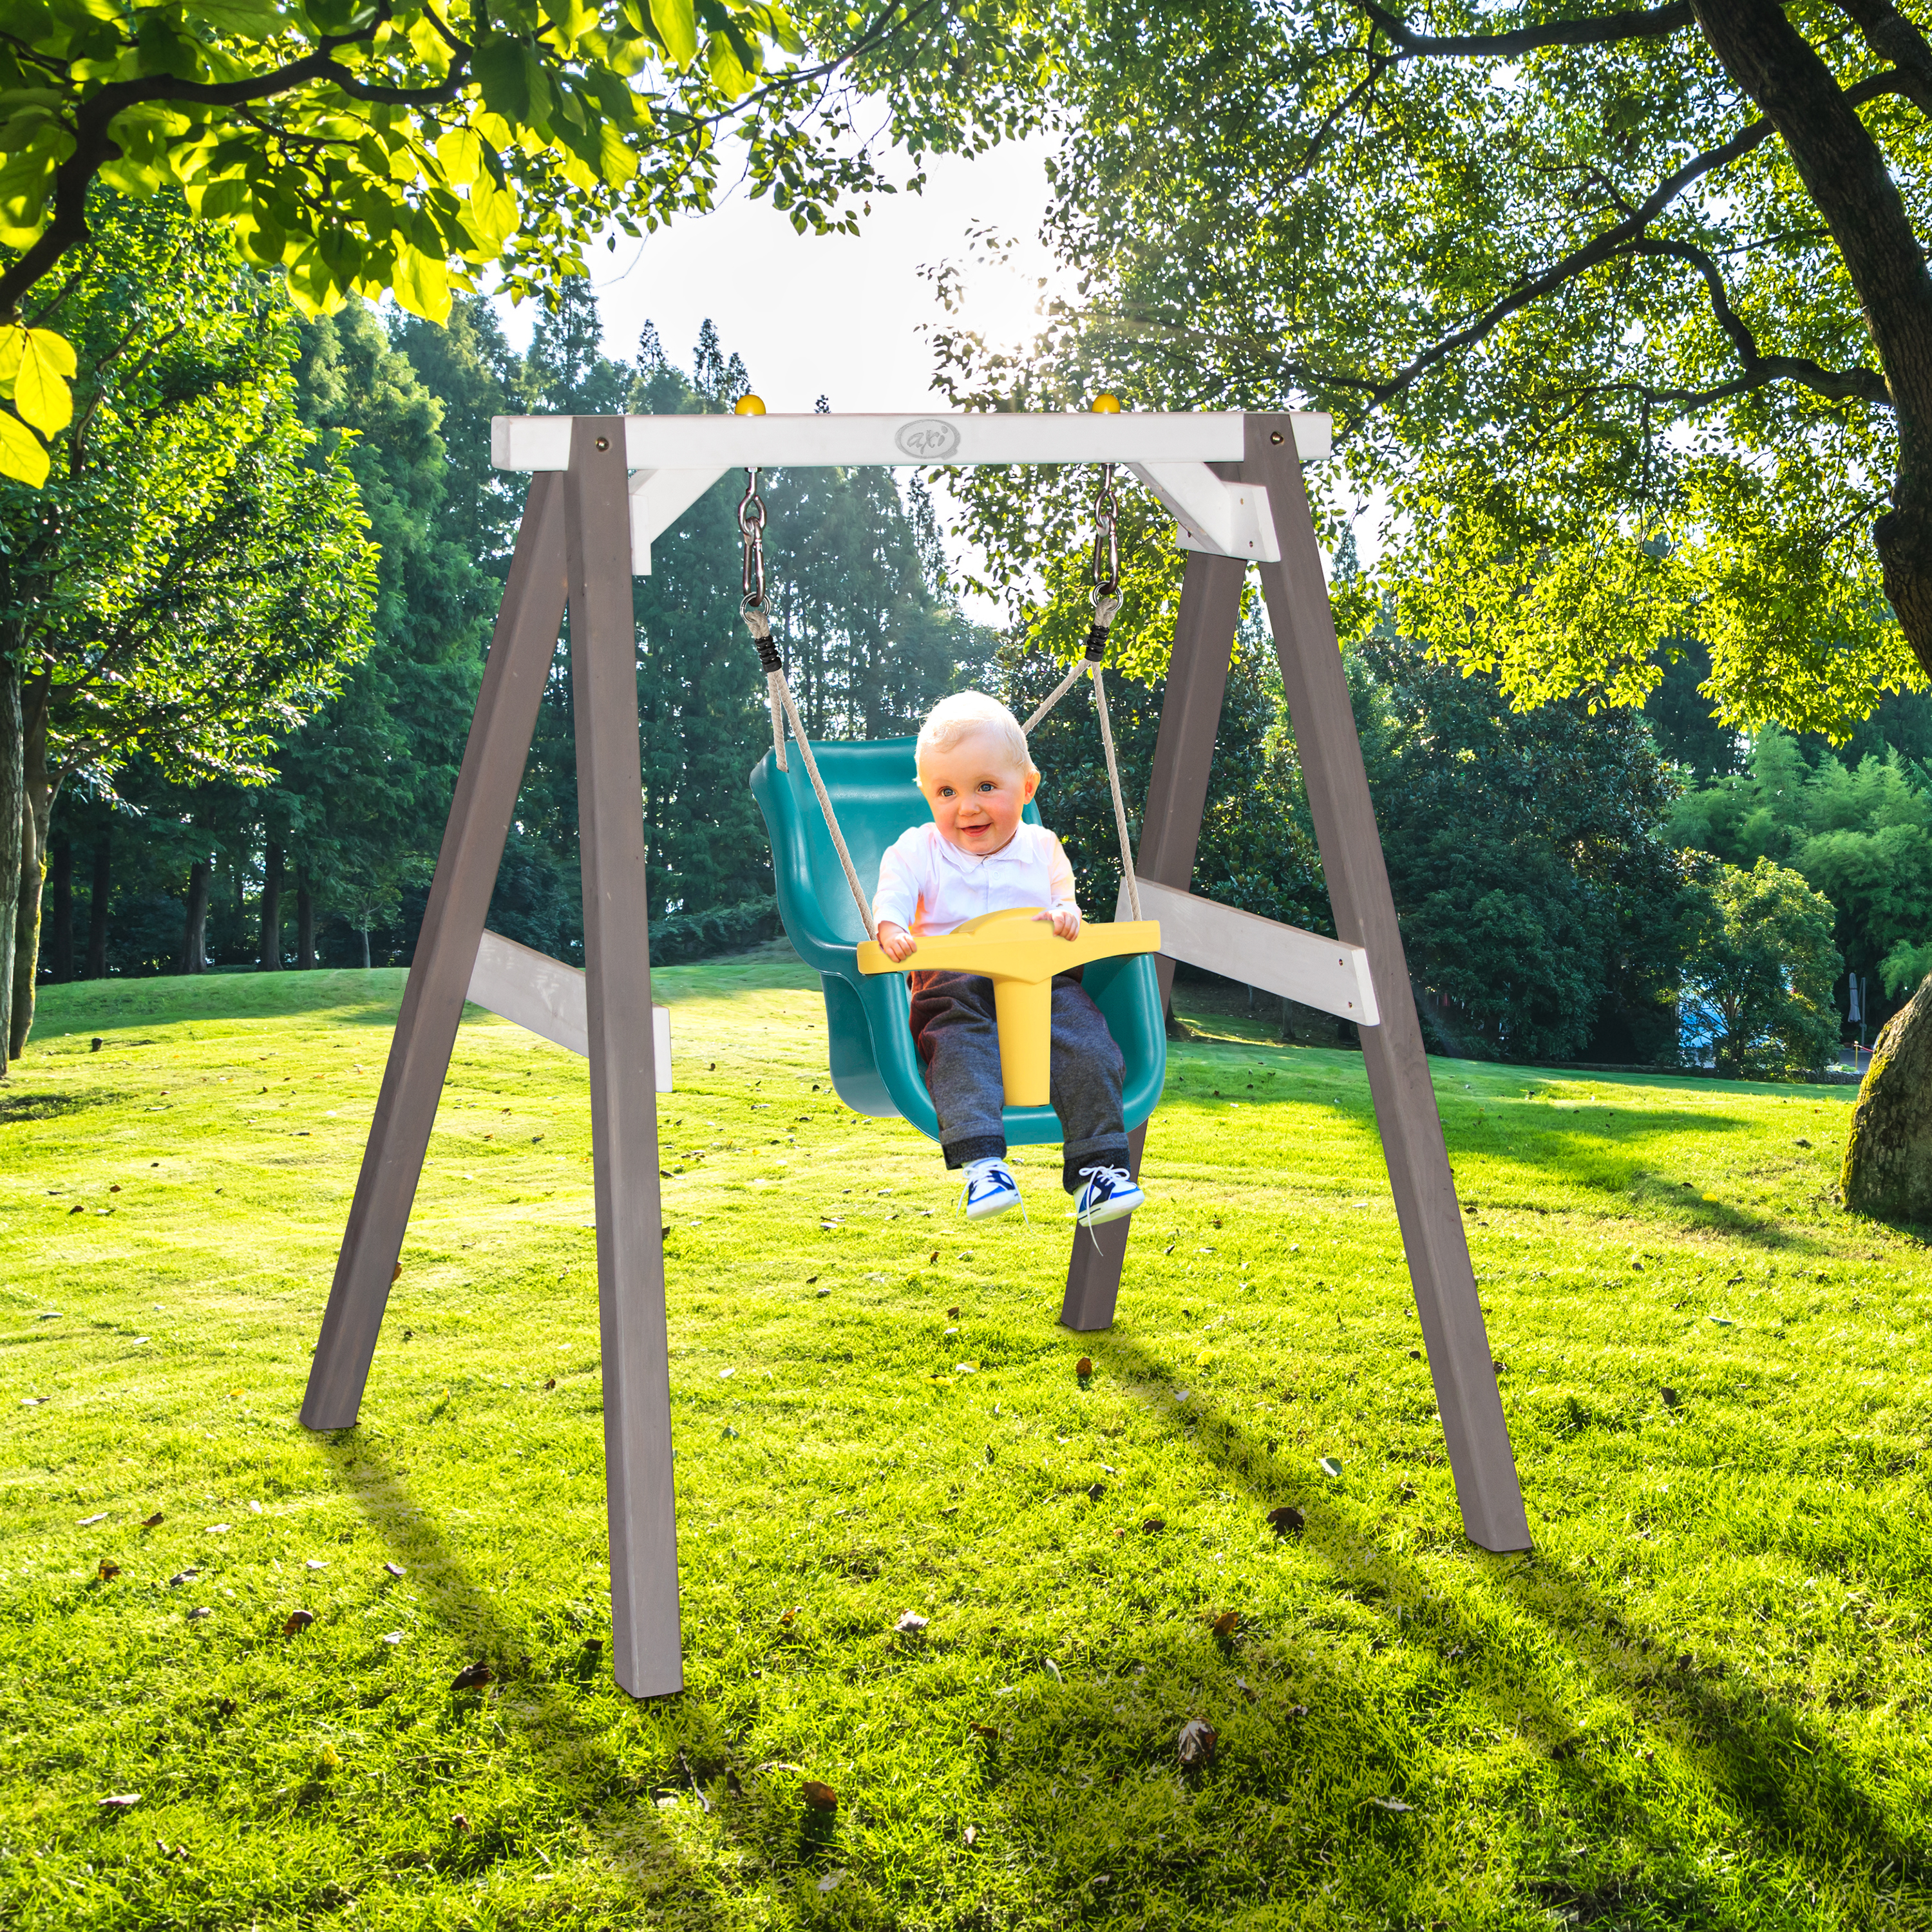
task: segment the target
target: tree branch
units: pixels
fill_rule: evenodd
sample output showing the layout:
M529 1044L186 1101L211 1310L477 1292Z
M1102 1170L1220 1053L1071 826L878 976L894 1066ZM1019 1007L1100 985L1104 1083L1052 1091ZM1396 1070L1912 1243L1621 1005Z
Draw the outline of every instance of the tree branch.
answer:
M1645 237L1630 245L1630 254L1677 259L1696 268L1704 278L1715 317L1731 340L1750 388L1772 380L1792 380L1834 400L1856 400L1889 406L1893 399L1882 372L1862 367L1832 370L1807 357L1762 355L1753 332L1732 307L1716 261L1706 250L1686 242ZM1712 392L1714 400L1726 392Z
M1777 131L1768 118L1751 122L1722 146L1694 158L1661 182L1629 215L1492 304L1465 326L1432 344L1394 376L1374 387L1371 408L1391 399L1452 353L1480 342L1510 316L1588 270L1629 252L1675 253L1676 245L1652 244L1641 249L1648 226L1690 186L1703 176L1746 155ZM1873 372L1832 372L1798 358L1772 358L1790 361L1794 376L1801 366L1815 369L1827 394L1864 393L1837 386L1870 379L1882 393L1868 400L1891 400L1889 387ZM1844 91L1847 100L1856 104L1899 90L1899 77L1894 70L1872 76ZM1726 298L1719 319L1737 320Z
M1856 25L1868 46L1879 56L1893 63L1901 76L1899 92L1910 98L1922 112L1932 118L1932 48L1916 25L1900 14L1889 0L1835 0L1836 5Z
M1694 16L1689 0L1678 0L1663 7L1571 20L1552 22L1499 34L1437 37L1418 33L1405 22L1371 0L1353 0L1359 9L1406 57L1508 58L1552 46L1588 45L1635 39L1666 37L1692 24Z

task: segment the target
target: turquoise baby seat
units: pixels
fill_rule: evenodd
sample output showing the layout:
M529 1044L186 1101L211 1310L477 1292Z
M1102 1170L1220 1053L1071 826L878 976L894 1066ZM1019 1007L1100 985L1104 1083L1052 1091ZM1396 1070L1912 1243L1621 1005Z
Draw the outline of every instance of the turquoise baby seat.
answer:
M821 976L827 1016L831 1076L839 1097L856 1112L877 1117L899 1116L935 1140L938 1126L910 1024L910 998L904 974L861 975L854 956L865 933L801 758L794 755L783 772L768 752L752 772L751 784L770 832L778 904L785 932L795 949ZM930 820L930 809L916 785L914 739L812 742L812 750L862 884L874 889L883 852L908 828ZM1138 1127L1151 1112L1165 1082L1166 1029L1153 955L1139 954L1090 962L1082 982L1102 1012L1124 1059L1124 1112L1128 1128ZM1058 1143L1063 1135L1052 1106L1006 1107L1004 1128L1010 1144ZM1039 814L1030 803L1024 817L1037 824Z

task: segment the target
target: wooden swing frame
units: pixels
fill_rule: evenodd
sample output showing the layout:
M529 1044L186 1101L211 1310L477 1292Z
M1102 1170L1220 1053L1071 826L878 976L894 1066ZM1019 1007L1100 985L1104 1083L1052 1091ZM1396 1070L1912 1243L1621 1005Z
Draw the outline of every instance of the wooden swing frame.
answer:
M498 466L535 472L307 1386L302 1422L318 1431L354 1426L466 998L589 1058L616 1682L635 1696L671 1694L683 1688L656 1095L669 1085L667 1042L651 993L632 575L649 572L650 542L730 469L821 465L1114 463L1132 468L1175 515L1188 559L1136 868L1149 916L1161 921L1162 1000L1179 958L1356 1021L1466 1534L1492 1552L1529 1547L1529 1530L1407 972L1300 466L1328 452L1328 419L1312 415L1187 414L496 418L492 452ZM1189 891L1246 568L1258 563L1337 933L1334 940L1224 908ZM583 974L488 934L484 926L566 608L568 612L586 932ZM1061 1322L1082 1332L1112 1324L1132 1217L1072 1243ZM1138 1173L1147 1126L1130 1139Z

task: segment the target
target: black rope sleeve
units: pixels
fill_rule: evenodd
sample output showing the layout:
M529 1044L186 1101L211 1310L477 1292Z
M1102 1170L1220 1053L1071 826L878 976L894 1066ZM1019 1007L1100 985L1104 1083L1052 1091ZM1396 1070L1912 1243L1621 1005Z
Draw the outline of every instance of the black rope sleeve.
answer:
M753 639L764 670L767 675L782 672L784 668L783 662L777 647L769 636Z
M1086 644L1084 656L1087 663L1097 664L1103 662L1107 651L1109 632L1108 627L1096 623L1090 627Z

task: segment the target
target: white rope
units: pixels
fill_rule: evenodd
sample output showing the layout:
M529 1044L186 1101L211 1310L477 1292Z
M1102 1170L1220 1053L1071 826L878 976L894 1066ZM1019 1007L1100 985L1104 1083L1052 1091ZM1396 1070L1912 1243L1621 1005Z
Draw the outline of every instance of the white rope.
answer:
M1138 922L1142 916L1126 812L1120 783L1101 667L1094 666L1093 697L1099 720L1120 849L1122 867L1132 919Z
M876 925L809 743L804 732L784 672L781 670L769 674L770 687L782 705L801 753L810 780L868 939L877 940Z
M1089 668L1085 659L1076 660L1060 682L1024 724L1022 731L1028 735L1048 716Z
M782 772L788 771L779 688L783 676L782 673L772 673L767 676L767 693L772 732L774 755L776 768Z

